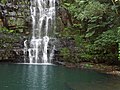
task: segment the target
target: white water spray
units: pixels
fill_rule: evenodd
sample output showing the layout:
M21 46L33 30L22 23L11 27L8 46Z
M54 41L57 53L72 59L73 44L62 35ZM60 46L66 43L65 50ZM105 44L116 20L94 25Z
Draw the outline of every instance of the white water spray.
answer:
M29 56L29 63L51 63L51 58L52 58L54 54L54 50L53 50L55 47L56 46L52 43L50 43L54 40L52 40L54 37L55 20L55 0L31 0L31 5L30 10L31 10L32 26L32 36L30 41L30 45L28 50Z

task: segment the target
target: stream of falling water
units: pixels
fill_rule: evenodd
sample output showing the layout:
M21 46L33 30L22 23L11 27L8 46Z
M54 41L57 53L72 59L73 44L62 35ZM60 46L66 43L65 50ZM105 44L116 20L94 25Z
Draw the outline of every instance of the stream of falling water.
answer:
M54 37L55 21L55 0L31 0L31 7L30 7L32 22L32 36L30 42L29 48L27 50L29 54L29 63L51 63L52 61L52 59L54 55L55 46L54 43L56 39Z

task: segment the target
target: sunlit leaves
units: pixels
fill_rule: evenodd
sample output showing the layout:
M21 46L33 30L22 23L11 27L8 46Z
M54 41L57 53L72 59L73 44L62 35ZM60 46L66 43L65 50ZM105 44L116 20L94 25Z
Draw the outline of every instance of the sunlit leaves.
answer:
M4 4L8 1L6 0L1 0L1 3Z
M117 43L118 38L117 35L118 37L117 30L115 29L111 29L113 30L109 30L105 32L102 33L104 34L102 34L96 39L95 44L101 47L107 46Z
M15 30L10 30L5 27L0 27L0 32L3 33L15 33Z
M80 20L82 20L86 18L90 18L94 16L99 16L103 15L104 12L105 14L107 7L107 6L103 4L98 3L100 2L95 1L81 0L75 0L75 3L71 4L67 3L65 3L66 8L69 9L70 13L71 11L71 15L72 13L74 17Z

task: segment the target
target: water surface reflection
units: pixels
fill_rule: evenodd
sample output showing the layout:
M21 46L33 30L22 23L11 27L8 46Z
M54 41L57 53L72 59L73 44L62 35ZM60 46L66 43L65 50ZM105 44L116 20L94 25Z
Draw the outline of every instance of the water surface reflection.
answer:
M59 66L49 65L33 65L15 64L0 64L0 90L120 90L120 77L118 77L97 72L89 70L82 70L73 68L71 69Z

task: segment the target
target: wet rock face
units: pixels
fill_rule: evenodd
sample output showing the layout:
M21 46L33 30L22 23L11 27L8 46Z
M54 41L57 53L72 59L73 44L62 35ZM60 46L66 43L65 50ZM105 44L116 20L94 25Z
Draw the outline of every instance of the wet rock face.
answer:
M3 23L3 26L9 28L7 29L17 30L18 32L22 32L22 33L27 31L29 30L28 26L31 28L29 24L30 23L31 23L30 19L27 18L30 18L30 11L29 7L30 9L30 4L29 0L26 0L21 2L21 0L17 1L19 0L14 1L12 0L8 1L6 2L8 3L0 3L0 18Z
M13 33L7 32L1 32L0 30L0 62L23 62L24 59L22 58L24 57L23 52L24 44L23 46L24 40L24 38L28 37L30 33L31 28L31 24L30 9L30 0L7 0L6 3L2 3L2 1L0 1L0 28L1 28L5 27L7 31L8 30L14 30L15 33L11 34ZM16 35L13 35L14 34Z
M14 63L19 62L25 62L23 61L24 59L23 58L24 54L23 56L23 51L21 50L2 50L4 49L0 50L0 62L10 62Z
M21 37L22 38L18 37L18 38L15 36L10 34L6 34L0 33L0 62L23 62L24 59L19 59L22 58L24 57L23 51L24 45L24 39Z

